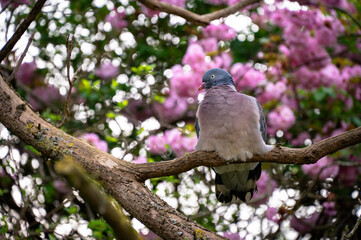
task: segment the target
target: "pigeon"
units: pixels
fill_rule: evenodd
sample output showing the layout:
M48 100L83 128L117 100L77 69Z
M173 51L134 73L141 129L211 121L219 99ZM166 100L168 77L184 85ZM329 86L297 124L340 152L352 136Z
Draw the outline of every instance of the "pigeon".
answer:
M245 161L256 154L260 155L265 154L273 149L273 146L267 145L266 122L262 108L258 102L254 97L243 94L236 91L233 78L228 72L217 68L206 71L202 79L202 84L198 90L207 89L202 101L200 103L196 115L195 127L198 139L194 149L198 151L215 151L218 155L226 160L239 159ZM253 196L253 194L257 189L256 181L260 178L261 172L261 163L257 162L244 163L227 165L213 168L216 174L215 180L216 190L216 196L219 201L225 203L234 202L239 199L247 203Z

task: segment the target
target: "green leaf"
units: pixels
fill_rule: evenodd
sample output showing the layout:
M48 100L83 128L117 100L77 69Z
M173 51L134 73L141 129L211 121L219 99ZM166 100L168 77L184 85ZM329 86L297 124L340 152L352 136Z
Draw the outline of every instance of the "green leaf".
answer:
M81 79L80 83L81 82L79 89L81 91L87 91L91 90L92 86L91 88L90 80L89 82L87 79Z
M117 103L117 106L122 109L124 109L128 104L128 100L124 100L124 101Z
M154 96L154 100L155 100L160 103L163 103L165 101L165 97L163 96L156 95Z
M65 208L65 209L69 214L73 214L77 212L78 212L78 210L77 206L70 206L69 208Z
M88 225L89 228L95 231L97 230L102 232L103 231L107 228L107 224L104 221L100 220L91 220Z
M8 232L8 225L6 221L4 221L5 225L0 228L0 233L4 234Z
M355 116L352 117L352 122L357 126L361 126L361 119L359 117Z
M107 112L109 113L106 113L106 117L111 119L115 119L116 116L115 113L111 112Z
M115 143L118 142L118 139L107 135L106 138L105 136L106 141Z

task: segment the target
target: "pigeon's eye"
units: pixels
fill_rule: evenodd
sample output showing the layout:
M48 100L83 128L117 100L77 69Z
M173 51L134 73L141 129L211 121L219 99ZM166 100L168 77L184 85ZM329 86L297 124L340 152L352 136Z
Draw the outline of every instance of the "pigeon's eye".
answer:
M211 79L215 78L215 75L213 74L209 77L211 77Z

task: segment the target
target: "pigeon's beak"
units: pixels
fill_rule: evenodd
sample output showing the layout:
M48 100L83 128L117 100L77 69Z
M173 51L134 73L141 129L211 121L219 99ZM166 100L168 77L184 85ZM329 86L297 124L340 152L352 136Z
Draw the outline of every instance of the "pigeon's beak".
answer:
M198 91L202 91L200 90L204 89L205 85L205 82L201 83L203 84L198 88Z

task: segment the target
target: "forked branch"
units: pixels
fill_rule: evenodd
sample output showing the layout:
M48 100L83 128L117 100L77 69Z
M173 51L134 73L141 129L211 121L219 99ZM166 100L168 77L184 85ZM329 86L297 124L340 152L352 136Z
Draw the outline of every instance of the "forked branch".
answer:
M251 5L263 1L261 0L244 0L226 8L208 14L200 15L182 8L165 2L161 2L157 0L137 0L150 9L161 11L176 15L182 17L188 21L188 22L196 24L201 26L205 26L209 25L211 21L224 17L226 17L246 7Z

